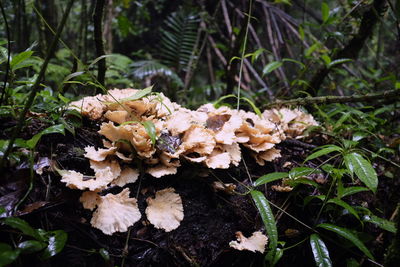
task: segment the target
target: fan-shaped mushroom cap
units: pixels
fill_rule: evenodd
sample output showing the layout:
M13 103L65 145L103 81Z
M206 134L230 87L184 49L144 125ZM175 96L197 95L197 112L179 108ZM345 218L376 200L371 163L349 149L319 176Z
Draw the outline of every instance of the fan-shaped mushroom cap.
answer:
M137 200L134 198L129 198L129 189L127 188L120 193L115 195L110 193L104 196L102 196L98 204L98 208L93 214L91 221L91 225L96 228L101 230L105 234L110 235L116 232L123 232L127 231L128 227L131 226L141 218L141 214L138 208L137 204Z
M258 231L253 233L251 237L247 238L242 234L243 233L239 231L236 233L237 241L230 241L229 246L235 249L240 250L246 250L254 252L258 251L259 252L264 253L265 249L265 247L268 241L268 237L264 235L260 232Z
M174 192L174 188L167 188L156 192L155 198L147 198L148 206L145 211L148 219L155 227L159 229L164 229L167 233L179 227L180 223L183 219L184 215L183 210L182 200L180 196Z
M85 209L94 210L97 206L101 198L98 194L97 192L91 191L86 191L84 192L83 192L79 200L82 204Z
M101 118L106 108L106 107L102 102L102 95L95 95L97 96L93 96L85 97L80 100L71 102L69 105L69 108L77 110L83 115L91 119L92 120L97 120Z
M92 146L89 146L84 148L85 152L86 152L84 156L94 161L101 161L105 160L108 155L110 155L114 154L117 148L115 147L111 147L107 149L100 148L96 150L96 148Z
M124 167L121 172L119 176L119 177L112 181L112 184L118 185L118 186L122 187L127 184L136 182L139 176L139 172L137 169L133 169L129 167Z

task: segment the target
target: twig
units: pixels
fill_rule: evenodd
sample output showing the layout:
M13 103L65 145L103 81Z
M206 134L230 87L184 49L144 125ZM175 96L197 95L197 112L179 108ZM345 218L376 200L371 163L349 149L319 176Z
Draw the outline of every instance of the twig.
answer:
M103 13L105 4L105 0L97 0L96 3L95 10L93 15L94 29L94 38L96 50L96 53L97 57L101 57L101 56L105 55L104 42L103 43L102 32L102 27ZM104 86L105 80L106 66L106 62L104 57L103 59L99 60L98 65L98 72L97 79L100 84Z
M0 172L2 171L5 163L12 149L16 139L21 130L26 118L25 119L26 114L32 105L36 95L40 88L40 84L43 78L49 62L51 57L54 53L57 43L65 24L70 11L73 4L74 0L70 0L67 5L66 9L64 13L61 21L57 29L56 33L50 46L45 59L39 73L37 78L31 89L27 102L25 104L24 108L19 117L18 122L13 132L10 140L6 150L4 153L3 157L0 162Z
M280 100L264 105L263 108L269 108L278 106L299 105L305 106L315 104L343 103L364 102L368 102L373 101L375 102L379 100L390 100L395 101L400 99L400 89L390 90L384 91L380 93L374 93L363 95L341 96L330 96L312 97L300 98L288 100Z
M5 25L6 32L7 38L7 47L8 53L6 66L6 70L4 79L4 83L2 93L0 99L0 105L2 104L6 91L6 89L8 78L9 71L10 65L11 44L10 34L9 27L5 12L1 1L0 3L0 7L2 15Z

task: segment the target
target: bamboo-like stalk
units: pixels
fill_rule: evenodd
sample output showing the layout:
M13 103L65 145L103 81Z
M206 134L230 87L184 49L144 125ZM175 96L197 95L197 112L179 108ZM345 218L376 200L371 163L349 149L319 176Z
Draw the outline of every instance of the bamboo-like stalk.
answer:
M294 105L292 106L298 105L305 106L315 104L321 104L340 103L363 102L377 101L382 100L386 100L390 99L395 101L396 100L400 100L400 89L396 89L392 90L389 90L378 93L372 93L364 95L340 96L332 96L310 97L301 98L286 100L280 100L264 105L263 108L270 108L278 106L287 106Z
M57 29L56 33L48 50L44 61L37 78L31 89L30 93L22 111L20 114L17 125L15 127L12 133L12 135L6 150L4 153L3 157L0 162L0 171L2 171L4 167L6 161L12 149L16 139L22 128L26 118L26 115L33 103L37 93L40 89L40 84L43 78L49 62L51 57L54 53L57 43L65 24L70 11L73 4L74 0L69 0L61 21Z

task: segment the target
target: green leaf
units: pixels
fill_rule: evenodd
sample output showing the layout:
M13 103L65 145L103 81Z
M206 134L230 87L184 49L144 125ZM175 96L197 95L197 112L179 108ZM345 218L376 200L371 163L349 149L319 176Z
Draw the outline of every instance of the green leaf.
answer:
M357 247L367 256L372 259L374 259L374 258L371 253L360 239L350 231L348 229L344 228L331 224L323 223L316 226L333 232L348 240L354 244Z
M88 66L88 70L89 69L99 61L108 57L111 57L115 55L103 55L101 56L100 56L93 60L92 63Z
M20 231L24 234L30 236L38 240L42 240L41 236L39 235L37 231L33 228L25 221L19 218L15 217L7 217L9 218L5 218L3 222L7 225L15 229L21 230Z
M145 121L141 123L145 128L146 131L150 138L153 145L155 145L157 137L156 135L156 131L154 123L151 121Z
M316 234L312 234L310 237L310 243L311 247L314 257L315 263L316 261L316 266L321 267L331 267L332 265L331 258L330 260L329 252L325 244L321 238Z
M329 65L331 62L331 58L328 56L330 55L324 54L320 56L322 57L321 58L324 62L326 66L330 66Z
M297 177L307 176L313 173L317 173L320 172L319 170L307 167L295 167L297 168L293 168L289 173L289 178L292 179L299 178Z
M302 70L304 67L305 69L305 65L301 62L300 61L288 58L284 58L283 60L282 58L282 62L291 62L296 64L300 66Z
M240 99L245 101L250 104L250 105L256 114L260 117L262 116L262 114L260 110L254 103L254 102L249 99L245 97L241 97Z
M8 244L4 243L0 243L0 266L6 266L10 264L15 260L17 259L21 251L18 249L13 250Z
M59 133L65 135L65 126L62 124L58 124L56 125L50 126L34 136L29 140L25 143L29 146L28 147L32 149L36 147L37 144L43 135L55 133Z
M356 210L350 205L342 200L341 200L337 198L332 198L327 201L327 203L330 203L335 204L342 207L348 211L348 212L354 216L359 220L360 220L359 216Z
M57 254L57 253L61 252L64 247L67 240L67 233L61 230L57 230L55 231L47 232L48 236L48 245L44 251L43 250L42 257L43 259L47 259Z
M354 194L358 193L359 192L368 191L368 189L364 187L354 186L350 187L348 187L343 189L342 194L341 193L340 198Z
M265 75L273 71L282 66L283 63L279 61L273 61L269 63L264 67L264 68L262 72L263 75Z
M46 247L46 243L35 240L28 240L18 244L18 248L20 248L23 253L32 253L37 252L41 250Z
M78 71L80 72L76 72L72 73L65 77L65 78L62 83L64 84L65 83L73 78L81 75L85 73L84 71Z
M321 10L323 23L324 23L328 20L329 16L329 12L330 12L328 4L325 2L323 2L321 6Z
M374 169L370 163L359 154L355 152L354 152L347 154L344 156L344 160L346 165L348 169L351 173L355 173L357 176L371 191L376 192L377 187L378 183L378 178L376 173Z
M367 222L375 224L375 225L384 230L394 233L396 233L396 228L395 223L390 221L383 218L378 217L374 215L366 215L362 218L364 222Z
M352 61L352 59L344 58L340 58L342 59L337 59L330 62L327 66L329 68L330 68L336 65L341 64Z
M109 261L110 260L110 256L109 253L106 249L102 248L100 250L99 248L99 253L105 261Z
M10 64L11 69L14 71L18 69L23 67L23 64L20 63L22 63L26 60L32 56L33 52L34 51L24 51L14 56L11 61Z
M267 183L285 178L286 178L290 175L288 173L284 172L273 172L275 173L270 173L262 176L259 178L254 182L254 186L257 186L262 185Z
M133 95L129 97L121 99L120 102L129 101L133 101L141 99L146 96L150 94L152 91L153 86L151 86L144 89L140 90Z
M338 146L334 145L330 145L326 147L317 151L310 155L305 159L305 162L319 157L330 153L333 152L341 152L344 150Z
M268 201L264 195L259 191L255 190L251 190L253 191L250 191L252 197L259 212L264 224L269 238L269 247L271 251L275 251L277 247L278 241L278 233L274 216L271 209Z

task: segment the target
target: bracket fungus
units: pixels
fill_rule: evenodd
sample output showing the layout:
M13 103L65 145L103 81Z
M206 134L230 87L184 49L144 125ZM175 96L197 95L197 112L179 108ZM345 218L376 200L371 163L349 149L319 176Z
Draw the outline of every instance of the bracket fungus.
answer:
M80 200L85 208L95 211L91 222L93 226L100 229L107 234L125 230L141 217L134 198L129 198L129 189L124 189L120 194L101 196L97 193L111 186L124 186L129 183L133 183L140 177L136 162L140 161L144 171L154 177L158 178L168 175L176 174L182 160L195 164L201 164L212 169L226 169L232 166L238 166L242 158L242 149L249 150L252 156L260 166L281 157L281 151L275 146L287 138L299 138L308 126L318 125L312 116L297 109L292 110L286 108L267 110L261 115L241 110L237 110L224 106L217 108L208 103L195 110L189 110L171 101L161 93L150 94L151 88L141 90L129 89L110 89L107 94L86 97L70 104L69 108L78 110L83 115L102 124L98 133L104 137L103 148L86 147L84 156L90 160L90 165L96 174L92 177L72 170L60 171L62 181L70 188L90 191L84 192ZM169 232L177 228L184 217L181 197L171 187L157 192L155 198L147 198L146 217L155 227ZM240 233L238 237L240 242L232 241L230 245L245 249L245 244L257 241L266 243L266 237L257 232L247 239ZM264 251L260 244L249 249Z
M229 246L235 249L240 250L246 250L254 252L258 251L259 252L264 253L265 249L265 247L268 241L268 237L263 234L259 231L253 233L251 237L247 238L242 234L239 230L236 234L237 241L230 241Z

